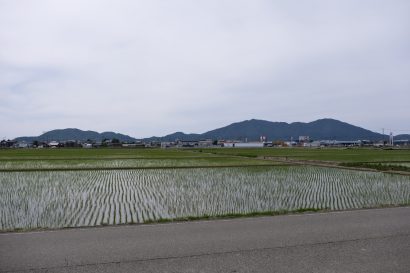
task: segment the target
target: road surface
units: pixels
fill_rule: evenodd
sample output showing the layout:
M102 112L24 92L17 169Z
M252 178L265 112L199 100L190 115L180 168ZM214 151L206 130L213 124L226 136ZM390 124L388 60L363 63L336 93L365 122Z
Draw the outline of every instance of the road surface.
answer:
M267 217L162 224L72 229L53 231L0 234L0 272L199 272L384 272L410 272L410 207L377 209Z

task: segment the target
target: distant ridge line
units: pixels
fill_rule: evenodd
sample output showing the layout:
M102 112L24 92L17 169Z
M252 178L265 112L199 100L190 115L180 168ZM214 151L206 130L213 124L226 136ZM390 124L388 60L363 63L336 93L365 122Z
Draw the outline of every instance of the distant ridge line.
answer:
M178 132L159 137L152 137L139 139L123 134L112 132L106 132L100 133L93 131L84 131L76 128L58 129L47 132L39 136L23 137L19 137L14 140L19 141L24 141L28 142L39 141L67 141L71 140L78 141L85 141L89 140L96 141L101 141L104 139L117 139L123 142L134 142L138 140L147 142L152 141L163 141L188 140L196 141L205 139L220 140L259 141L261 136L265 136L268 141L283 140L281 141L298 140L299 136L308 136L312 140L342 140L346 141L365 140L375 141L376 140L388 140L388 135L383 135L348 123L333 119L325 118L306 123L302 122L285 123L287 122L276 122L254 119L238 122L200 134L186 134L182 132ZM410 139L410 135L402 135L396 136L405 139Z

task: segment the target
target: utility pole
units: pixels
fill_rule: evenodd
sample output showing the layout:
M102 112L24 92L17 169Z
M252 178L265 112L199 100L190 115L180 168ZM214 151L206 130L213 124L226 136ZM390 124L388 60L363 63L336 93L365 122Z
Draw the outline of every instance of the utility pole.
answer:
M389 138L390 142L389 140L391 146L394 146L394 141L393 134L394 133L390 132L390 140Z

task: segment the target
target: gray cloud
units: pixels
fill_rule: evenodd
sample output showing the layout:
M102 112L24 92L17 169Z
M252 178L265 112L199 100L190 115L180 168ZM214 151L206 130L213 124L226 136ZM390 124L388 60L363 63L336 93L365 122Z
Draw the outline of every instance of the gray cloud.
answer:
M376 130L383 127L398 130L408 127L410 116L410 81L407 74L410 69L410 3L406 1L214 1L53 1L49 0L29 1L0 1L0 136L14 137L22 135L35 135L49 129L73 127L100 131L113 130L139 137L164 134L179 130L187 132L201 132L245 119L256 118L278 121L310 121L318 118L331 117Z

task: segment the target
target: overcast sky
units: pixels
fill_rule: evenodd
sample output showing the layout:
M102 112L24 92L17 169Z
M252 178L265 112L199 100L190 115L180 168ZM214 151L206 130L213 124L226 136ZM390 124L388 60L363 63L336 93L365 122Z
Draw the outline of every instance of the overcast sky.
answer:
M384 128L398 133L410 133L410 1L382 0L262 1L255 0L239 1L205 0L201 1L71 0L0 0L0 137L12 138L24 135L38 135L45 131L60 128L79 128L85 130L121 132L136 137L160 136L177 131L200 133L239 121L255 118L273 121L307 122L326 117L337 119L380 132Z

